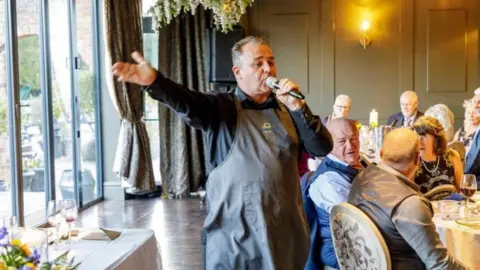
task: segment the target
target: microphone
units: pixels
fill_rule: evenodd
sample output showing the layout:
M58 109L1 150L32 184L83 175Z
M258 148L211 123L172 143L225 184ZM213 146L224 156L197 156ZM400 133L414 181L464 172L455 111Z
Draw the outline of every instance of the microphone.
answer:
M272 87L274 94L276 91L276 89L280 89L279 82L280 81L276 78L271 76L266 79L266 83L271 89ZM303 94L297 90L295 89L292 90L288 92L288 96L289 95L298 99L302 99L303 100L305 98Z
M394 119L391 124L391 125L389 126L393 128L395 125L397 121L397 119Z

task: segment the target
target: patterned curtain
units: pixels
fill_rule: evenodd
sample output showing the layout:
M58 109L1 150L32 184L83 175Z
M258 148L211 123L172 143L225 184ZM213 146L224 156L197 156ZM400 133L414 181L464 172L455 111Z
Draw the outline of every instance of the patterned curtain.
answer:
M146 126L142 119L143 115L143 93L139 86L117 81L111 74L111 64L120 61L133 61L130 54L135 51L142 51L143 46L141 18L141 1L130 1L104 0L105 13L104 20L107 55L106 60L107 78L108 89L111 97L121 117L122 121L114 167L114 171L130 186L130 192L139 194L155 191L156 187L154 177L149 141Z
M160 148L161 169L163 198L181 198L188 197L191 192L195 192L204 181L206 176L205 172L204 143L201 132L188 126L165 106L159 104ZM193 16L189 14L182 14L178 16L168 25L160 29L159 36L159 69L167 77L178 83L182 84L195 91L206 92L208 88L208 80L206 54L206 37L207 23L205 11L200 6Z

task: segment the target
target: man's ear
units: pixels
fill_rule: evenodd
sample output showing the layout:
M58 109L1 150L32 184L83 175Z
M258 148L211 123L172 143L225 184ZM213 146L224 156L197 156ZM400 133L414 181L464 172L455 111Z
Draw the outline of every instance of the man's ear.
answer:
M384 155L383 149L382 147L380 150L380 158L383 158L383 153Z
M234 75L237 80L242 79L242 77L240 73L240 68L237 66L233 66L232 69L232 71Z
M420 164L421 160L420 152L417 152L417 157L415 166L416 164L417 168Z

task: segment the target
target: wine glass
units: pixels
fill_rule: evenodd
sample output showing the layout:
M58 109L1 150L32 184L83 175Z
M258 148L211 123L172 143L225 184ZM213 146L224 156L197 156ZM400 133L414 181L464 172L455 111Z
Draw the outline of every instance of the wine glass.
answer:
M467 197L466 204L466 217L469 217L469 211L468 202L470 199L475 193L477 189L477 183L475 175L471 174L464 174L463 178L461 182L460 189L461 193L466 197Z
M56 250L57 249L61 237L60 236L60 230L63 220L63 218L61 212L63 208L63 200L53 200L48 202L47 209L48 222L51 226L55 227L56 232L54 244Z
M70 244L71 232L71 226L78 216L78 210L77 205L75 200L64 200L63 205L63 209L62 207L61 214L62 216L68 224L68 237L69 241L66 242Z

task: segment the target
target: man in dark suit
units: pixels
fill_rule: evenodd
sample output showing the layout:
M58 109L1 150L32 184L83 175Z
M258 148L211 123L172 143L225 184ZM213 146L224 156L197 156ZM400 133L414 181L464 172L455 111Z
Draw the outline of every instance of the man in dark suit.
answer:
M414 91L409 90L402 93L400 98L401 112L392 115L388 118L387 125L391 125L396 128L401 127L411 127L416 120L424 114L417 110L418 106L418 97Z
M351 108L351 100L349 96L341 94L336 97L333 107L333 113L328 116L322 119L322 124L327 125L332 119L341 118L348 118L348 115Z

